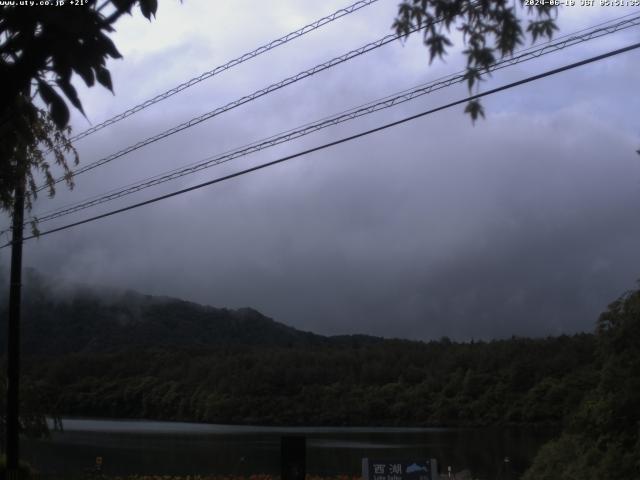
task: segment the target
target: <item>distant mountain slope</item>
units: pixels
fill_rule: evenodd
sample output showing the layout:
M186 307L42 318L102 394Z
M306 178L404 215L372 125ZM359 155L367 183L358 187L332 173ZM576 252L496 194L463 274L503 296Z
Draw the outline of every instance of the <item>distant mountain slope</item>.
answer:
M296 329L275 321L250 308L235 310L211 307L168 297L156 297L129 291L117 292L77 286L61 288L32 271L26 275L27 279L23 300L22 336L24 354L52 354L106 352L132 348L174 346L206 347L223 345L272 346L291 346L320 345L329 342L340 344L352 342L365 343L382 340L364 336L330 338ZM0 321L0 353L6 349L6 314L2 314Z
M488 342L455 343L447 339L427 343L356 335L329 337L303 332L271 320L253 309L228 310L204 306L171 298L146 296L137 293L57 284L28 273L24 297L22 376L26 398L37 393L49 410L65 415L176 420L265 425L400 425L410 426L531 424L536 425L559 424L597 383L599 366L595 336L588 334L541 339L513 339ZM0 345L4 349L6 338L6 314L0 313Z

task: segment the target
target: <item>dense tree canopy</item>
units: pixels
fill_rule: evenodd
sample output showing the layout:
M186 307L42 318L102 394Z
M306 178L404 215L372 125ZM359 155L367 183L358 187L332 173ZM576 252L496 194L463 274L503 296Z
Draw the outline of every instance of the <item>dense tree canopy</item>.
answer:
M567 418L567 427L559 438L542 448L525 480L550 480L560 478L571 480L607 480L640 478L640 290L626 294L610 305L608 311L602 314L598 322L597 335L597 351L600 365L597 386L586 395L577 411Z

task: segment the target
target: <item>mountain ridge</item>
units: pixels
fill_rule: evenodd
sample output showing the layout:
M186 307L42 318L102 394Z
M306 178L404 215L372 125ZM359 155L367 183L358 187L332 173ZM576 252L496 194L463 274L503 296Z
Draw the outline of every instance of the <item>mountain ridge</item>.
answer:
M348 335L326 336L297 329L275 320L250 307L236 309L220 308L166 296L153 296L130 290L123 290L57 283L29 269L25 276L22 322L22 347L25 354L54 355L73 353L102 353L134 348L164 347L168 346L177 347L262 346L283 347L317 346L331 344L365 344L383 342L382 338L365 335ZM6 313L0 317L0 354L6 350Z

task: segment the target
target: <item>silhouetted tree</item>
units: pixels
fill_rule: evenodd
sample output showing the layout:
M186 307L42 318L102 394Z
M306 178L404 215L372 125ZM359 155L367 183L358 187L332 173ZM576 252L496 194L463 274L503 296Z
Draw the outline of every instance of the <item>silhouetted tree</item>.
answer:
M528 33L534 42L539 37L551 38L557 27L554 18L557 12L557 1L529 2L522 0L511 1L505 0L403 0L399 6L398 14L392 26L399 34L410 35L414 27L425 27L423 31L423 41L429 50L430 62L437 57L442 58L452 44L450 37L452 29L462 32L466 50L467 64L465 77L470 93L480 80L481 76L496 59L512 54L517 46L523 43ZM468 103L465 110L474 121L480 116L484 116L483 108L477 99ZM522 28L526 22L526 29Z
M610 305L608 311L601 315L597 328L597 342L600 367L598 385L585 397L577 411L568 418L567 425L561 436L543 447L524 479L549 480L560 478L585 480L594 479L610 480L640 478L640 353L640 289L624 295Z
M0 77L2 81L0 92L0 209L11 210L16 182L26 177L30 193L36 194L33 172L38 169L44 173L51 196L54 192L53 179L43 155L38 149L53 149L55 161L64 169L67 182L72 187L71 174L65 155L71 152L76 163L77 156L68 139L69 103L84 113L81 102L71 80L74 72L90 87L97 82L108 89L113 90L110 74L106 66L106 58L121 58L120 54L108 34L114 31L113 25L123 15L130 12L135 5L139 5L143 15L150 19L157 9L157 0L105 0L99 4L98 0L89 0L86 5L72 8L4 6L0 10ZM47 105L48 115L35 104L38 97Z

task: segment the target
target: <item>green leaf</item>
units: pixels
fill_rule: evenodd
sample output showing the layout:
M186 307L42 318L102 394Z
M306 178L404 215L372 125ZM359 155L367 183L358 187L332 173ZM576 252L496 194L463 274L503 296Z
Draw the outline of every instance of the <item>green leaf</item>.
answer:
M57 95L53 88L46 83L46 82L41 79L37 79L39 92L41 97L48 106L54 101L54 97Z
M72 104L75 107L86 116L83 109L82 105L77 94L77 91L69 81L58 80L57 84Z
M85 84L89 87L93 86L95 82L94 75L92 70L88 63L83 63L77 62L73 67L76 73L84 80Z
M101 35L96 38L97 42L108 55L115 59L122 58L122 56L111 39L102 33Z
M39 94L48 106L49 106L51 117L56 125L61 129L67 125L69 120L69 111L63 99L56 93L54 89L41 79L38 79Z
M135 0L112 0L112 2L118 11L130 12L131 8L135 3Z
M463 78L467 81L468 87L470 91L474 85L482 79L481 74L479 69L472 67L468 67Z
M473 123L480 117L485 118L484 110L479 100L475 99L468 102L464 112L470 115Z
M424 41L425 45L429 47L430 61L432 61L436 56L442 58L446 52L446 47L452 45L452 42L445 36L441 34L436 34L431 36Z
M142 13L146 18L150 20L152 15L155 17L156 10L158 5L157 0L140 0L140 8Z
M56 94L55 99L50 106L50 110L51 116L55 124L60 128L64 128L68 124L69 120L69 111L65 103L60 96Z
M102 66L98 66L96 69L96 78L99 83L113 92L113 87L111 78L110 73L106 68Z

